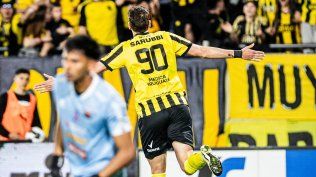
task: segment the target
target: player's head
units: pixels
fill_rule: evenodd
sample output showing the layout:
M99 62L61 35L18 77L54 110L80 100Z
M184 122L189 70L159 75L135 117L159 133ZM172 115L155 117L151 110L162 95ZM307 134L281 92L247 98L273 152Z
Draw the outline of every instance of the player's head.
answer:
M141 6L134 6L132 7L131 7L128 13L129 23L129 28L135 33L142 33L147 31L151 24L151 16L149 11L145 8Z
M80 35L67 39L65 46L62 56L63 56L63 66L68 80L73 82L77 81L81 79L93 69L100 56L100 52L98 44L92 39L87 36Z
M16 84L17 88L24 89L26 88L29 82L30 75L30 71L26 69L22 68L21 68L17 70L16 70L14 78L14 83Z
M243 11L246 17L252 17L256 16L257 6L256 2L251 0L247 0L244 4L243 9Z

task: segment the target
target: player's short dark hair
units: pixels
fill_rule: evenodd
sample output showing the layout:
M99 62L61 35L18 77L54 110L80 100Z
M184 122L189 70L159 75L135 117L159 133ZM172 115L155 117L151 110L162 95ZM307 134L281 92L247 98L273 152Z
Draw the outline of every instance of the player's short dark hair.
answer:
M26 74L30 75L30 71L28 69L22 68L20 68L15 71L15 75L21 74L24 73L22 74Z
M87 36L83 35L78 35L73 37L72 37L67 40L65 46L65 50L68 52L75 50L79 50L86 56L90 59L95 60L99 60L101 53L98 44L94 40Z
M254 0L244 0L244 6L249 3L251 3L255 6L258 7L258 2Z
M149 20L151 20L151 16L149 11L145 8L141 6L134 6L129 10L128 15L129 20L131 29L134 31L139 33L147 31L149 27Z

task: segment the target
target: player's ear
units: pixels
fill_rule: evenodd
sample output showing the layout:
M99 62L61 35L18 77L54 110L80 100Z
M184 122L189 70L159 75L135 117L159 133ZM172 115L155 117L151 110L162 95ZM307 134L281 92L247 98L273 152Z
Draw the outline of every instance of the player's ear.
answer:
M129 23L128 21L128 26L129 30L132 30L131 27L130 21Z
M148 29L152 27L152 21L150 19L149 22Z

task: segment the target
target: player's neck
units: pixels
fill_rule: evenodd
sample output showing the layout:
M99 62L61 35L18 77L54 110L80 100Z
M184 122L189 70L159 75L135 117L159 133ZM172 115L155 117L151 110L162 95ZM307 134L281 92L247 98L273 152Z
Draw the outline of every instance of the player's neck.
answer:
M17 94L20 95L25 95L26 94L26 90L22 88L17 88L13 91Z
M148 31L142 32L133 32L135 31L132 32L134 37L138 35L142 35L150 33Z
M91 83L93 79L93 78L90 74L86 74L85 76L78 80L74 82L75 89L78 94L80 94L87 90Z

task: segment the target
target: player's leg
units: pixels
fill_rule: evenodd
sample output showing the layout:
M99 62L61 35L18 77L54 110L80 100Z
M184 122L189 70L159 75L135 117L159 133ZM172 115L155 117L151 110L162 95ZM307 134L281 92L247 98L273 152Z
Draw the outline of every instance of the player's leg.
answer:
M189 145L180 142L174 141L172 145L175 151L177 158L178 161L181 168L186 174L191 175L195 173L197 171L201 169L206 165L207 165L214 174L218 176L222 173L222 166L220 161L217 157L213 155L210 147L206 146L205 145L201 147L201 150L197 152L193 152L193 148Z
M194 142L192 126L192 121L189 110L188 106L181 105L175 107L171 111L171 122L168 128L168 138L172 141L172 145L175 151L179 164L182 170L186 173L190 175L194 173L202 168L206 165L208 165L212 172L217 175L221 175L222 169L221 162L211 153L211 149L207 146L202 146L200 151L196 152L193 152Z
M149 163L151 168L151 172L153 177L165 177L166 167L166 153L164 153L151 159L147 159Z
M168 125L168 111L164 110L153 114L139 119L138 123L142 144L143 150L146 158L147 158L151 168L152 176L155 177L165 177L166 165L166 153L167 149L171 147L168 141L167 131Z
M172 144L173 147L179 164L183 172L187 173L186 174L190 175L194 174L197 170L199 170L205 166L206 164L201 154L199 153L195 153L193 152L193 148L189 145L175 141L173 141Z

